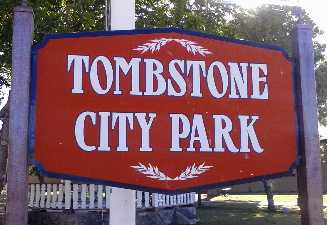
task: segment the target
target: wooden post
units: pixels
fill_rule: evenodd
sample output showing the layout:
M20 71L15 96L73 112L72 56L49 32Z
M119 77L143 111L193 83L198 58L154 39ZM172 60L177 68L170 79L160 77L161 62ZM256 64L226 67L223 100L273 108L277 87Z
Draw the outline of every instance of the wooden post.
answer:
M198 192L197 194L198 198L198 202L197 206L199 207L202 206L201 192Z
M275 211L276 209L275 204L274 206L274 201L272 189L272 185L270 181L268 180L263 180L262 183L263 181L264 189L266 194L268 206L268 210L271 211Z
M12 78L10 104L9 135L8 174L7 172L8 182L6 222L7 225L27 225L27 207L28 203L27 192L28 188L27 181L27 154L28 122L29 100L30 71L31 61L31 48L33 37L33 12L31 8L26 6L19 6L14 9L12 59Z
M112 193L110 199L110 225L136 225L136 194L134 190L130 190L118 188L112 188ZM127 30L135 28L135 0L123 0L125 1L117 0L111 0L111 11L110 9L111 17L111 30Z
M294 56L296 64L297 86L299 99L298 104L300 105L301 113L299 118L301 131L300 138L301 161L297 171L299 195L299 200L301 211L301 225L323 225L322 204L322 187L321 164L321 160L319 144L317 109L316 88L314 69L314 56L312 38L312 27L308 25L298 24L295 31L294 46Z

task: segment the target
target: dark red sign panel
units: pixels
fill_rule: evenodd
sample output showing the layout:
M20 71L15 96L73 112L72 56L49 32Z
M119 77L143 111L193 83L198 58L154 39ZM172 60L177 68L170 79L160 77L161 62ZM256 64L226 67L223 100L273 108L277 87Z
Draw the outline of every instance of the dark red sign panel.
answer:
M31 146L36 164L42 172L49 176L80 179L86 181L96 181L118 186L169 191L179 191L223 185L259 178L285 174L293 167L297 156L297 141L296 118L292 70L292 65L282 50L275 47L173 29L160 29L158 30L126 31L99 33L64 34L46 36L43 42L33 48L33 82L31 128Z

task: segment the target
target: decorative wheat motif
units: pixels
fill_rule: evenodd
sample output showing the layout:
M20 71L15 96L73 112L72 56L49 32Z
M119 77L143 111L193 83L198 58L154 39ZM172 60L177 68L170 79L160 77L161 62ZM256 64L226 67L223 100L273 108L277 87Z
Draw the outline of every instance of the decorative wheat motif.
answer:
M174 41L175 41L181 45L185 48L186 48L187 52L191 52L194 56L195 55L198 53L203 56L205 56L207 54L213 54L205 48L192 41L191 41L184 39L174 39Z
M134 49L132 50L141 51L141 54L150 51L153 53L157 51L160 51L161 47L172 41L174 41L179 44L187 50L187 52L191 53L194 55L199 54L203 56L207 55L208 54L213 54L209 50L199 45L195 42L184 39L174 39L163 38L159 39L154 39L141 45Z
M139 172L145 175L149 178L159 180L172 180L171 178L167 176L158 169L158 167L154 166L152 166L149 162L148 167L142 164L143 163L138 163L138 165L136 166L130 166L135 169Z
M205 162L198 166L195 165L195 163L191 166L187 167L180 175L174 178L174 180L185 180L194 178L198 177L198 175L202 174L209 170L209 169L214 166L207 166L206 167Z
M141 51L142 55L145 52L150 51L152 52L159 51L161 47L167 44L168 42L172 41L172 39L162 38L161 39L157 39L151 40L148 42L138 46L137 48L133 49L134 50Z
M196 167L195 162L192 166L188 166L185 170L181 172L179 176L172 178L166 175L162 172L161 172L157 166L152 166L149 162L148 166L143 165L143 164L139 162L137 166L130 166L135 169L139 172L145 175L149 178L157 180L168 181L174 180L177 181L181 181L195 178L204 173L208 171L213 166L209 166L205 165L205 162L197 166Z

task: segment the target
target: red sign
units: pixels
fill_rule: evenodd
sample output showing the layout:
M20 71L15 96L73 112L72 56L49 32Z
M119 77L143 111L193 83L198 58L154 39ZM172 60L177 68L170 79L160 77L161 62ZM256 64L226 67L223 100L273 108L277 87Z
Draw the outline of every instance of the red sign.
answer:
M86 181L96 181L122 187L174 191L180 191L224 185L285 174L291 170L297 157L297 138L295 102L292 71L292 64L282 50L275 47L174 29L160 29L158 30L124 31L97 33L63 34L46 36L43 42L33 48L33 82L31 128L31 148L34 154L35 163L44 174L49 176L80 179Z

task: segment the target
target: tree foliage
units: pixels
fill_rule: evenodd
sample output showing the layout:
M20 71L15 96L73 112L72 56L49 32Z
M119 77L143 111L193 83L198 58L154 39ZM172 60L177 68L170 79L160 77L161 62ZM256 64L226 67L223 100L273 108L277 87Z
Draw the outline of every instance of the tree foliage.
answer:
M192 1L186 0L171 0L169 1L141 0L136 2L136 8L137 20L136 24L138 28L155 27L175 27L206 32L208 33L224 35L228 29L227 24L227 15L232 15L237 7L234 5L225 3L221 0L196 0Z
M326 125L327 125L327 62L325 61L318 66L316 70L316 74L317 94L317 98L319 113L319 120L321 124Z
M292 56L292 39L293 31L298 19L294 14L295 7L272 5L265 5L253 10L241 10L241 12L234 15L233 19L229 22L231 31L234 37L261 42L263 42L280 46L287 51L290 56ZM327 125L326 116L327 118L327 65L324 53L326 46L314 39L323 33L322 32L309 17L307 13L303 10L303 19L304 23L309 24L313 26L314 48L316 68L317 66L316 74L317 88L318 102L319 120L322 125Z
M277 45L286 50L291 57L292 53L292 38L294 29L298 19L294 14L296 8L290 6L268 5L264 5L254 10L243 10L239 13L235 14L233 19L230 22L230 27L235 37L260 42ZM325 45L318 42L319 41L314 40L315 60L317 64L324 60L323 52L325 51ZM319 36L322 32L311 19L305 11L303 11L303 19L304 23L309 24L313 26L313 35L314 39Z
M71 32L88 31L103 30L104 24L103 20L104 4L104 0L56 0L58 1L50 0L30 0L29 3L34 12L34 25L35 29L34 36L34 42L37 42L41 40L44 34L48 33L63 32ZM11 54L13 8L19 4L20 0L0 0L0 72L7 81L10 82Z

